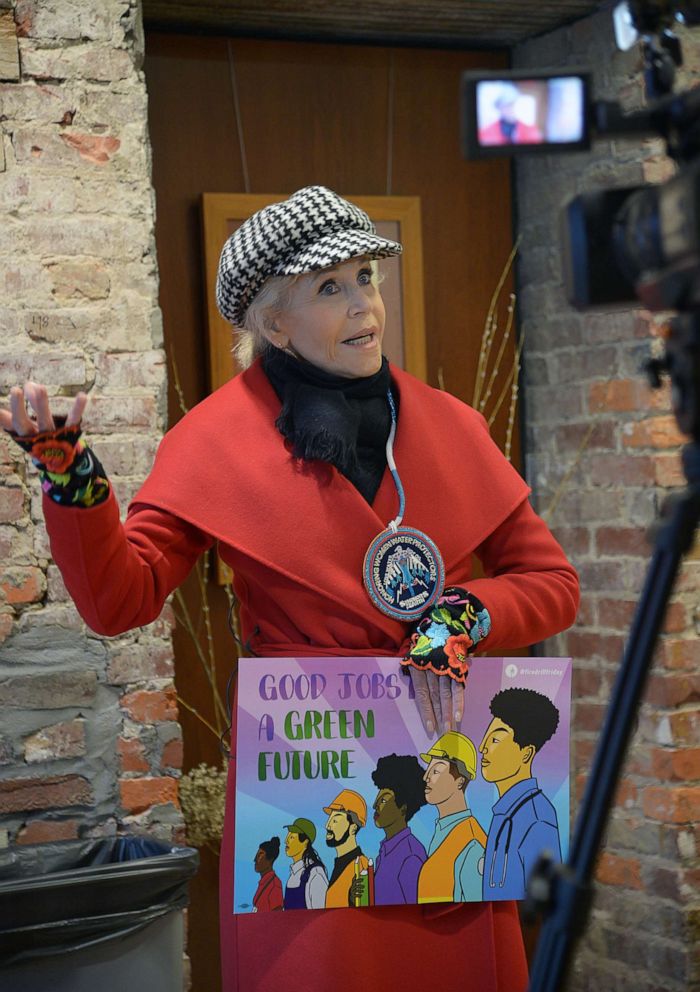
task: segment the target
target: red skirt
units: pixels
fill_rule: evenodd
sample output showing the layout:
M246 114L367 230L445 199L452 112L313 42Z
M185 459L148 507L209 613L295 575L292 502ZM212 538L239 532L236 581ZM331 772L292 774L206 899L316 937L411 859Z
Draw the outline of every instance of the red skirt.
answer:
M422 992L438 984L442 992L525 992L529 979L516 904L512 902L464 904L435 907L405 906L358 909L340 909L233 915L234 761L230 761L227 808L220 862L220 919L223 992L337 992L384 992L388 986L406 992Z

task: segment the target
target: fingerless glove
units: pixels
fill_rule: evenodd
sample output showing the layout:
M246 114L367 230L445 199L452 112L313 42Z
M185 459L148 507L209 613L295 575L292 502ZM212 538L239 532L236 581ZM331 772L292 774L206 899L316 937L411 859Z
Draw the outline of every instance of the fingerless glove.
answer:
M466 682L470 665L469 656L490 632L491 624L489 613L477 597L459 587L449 587L418 622L415 631L409 640L409 652L400 664L405 668L427 669L439 675L445 675L462 684Z
M94 506L108 499L110 485L102 465L83 440L80 424L65 426L65 418L56 417L57 427L53 430L22 437L8 430L9 435L28 453L39 470L42 488L49 498L59 504L85 508Z

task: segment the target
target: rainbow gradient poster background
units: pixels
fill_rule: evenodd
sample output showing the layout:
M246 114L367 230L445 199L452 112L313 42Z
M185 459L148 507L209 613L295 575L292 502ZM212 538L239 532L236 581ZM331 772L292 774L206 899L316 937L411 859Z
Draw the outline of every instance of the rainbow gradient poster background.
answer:
M409 678L399 670L399 659L383 657L331 657L327 658L243 658L239 660L237 713L234 875L234 913L249 913L260 876L254 871L253 860L261 842L277 835L282 847L273 868L284 886L289 874L289 858L284 854L285 826L300 816L312 820L318 830L315 845L330 877L335 853L325 843L326 814L322 811L344 787L360 793L368 805L367 823L356 836L364 855L375 860L385 833L373 824L372 805L378 792L371 778L379 757L393 753L419 756L435 743L439 732L428 738L420 721ZM488 704L501 689L527 688L548 696L559 710L559 728L534 758L532 772L540 788L556 809L563 860L567 857L569 842L569 765L571 660L562 658L483 658L473 658L467 682L465 712L460 729L478 747L492 718ZM476 779L466 786L467 805L487 834L498 794L495 785L484 780L478 767ZM408 823L412 831L428 850L437 815L435 806L424 805Z

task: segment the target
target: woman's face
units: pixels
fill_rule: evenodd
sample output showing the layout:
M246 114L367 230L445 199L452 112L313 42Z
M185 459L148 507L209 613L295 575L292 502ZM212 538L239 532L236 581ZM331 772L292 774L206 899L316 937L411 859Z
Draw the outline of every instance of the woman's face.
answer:
M353 259L335 266L301 276L292 286L286 308L275 317L273 328L268 335L270 342L281 347L290 347L303 358L324 371L349 378L369 376L378 371L382 361L381 348L385 319L385 309L368 260Z

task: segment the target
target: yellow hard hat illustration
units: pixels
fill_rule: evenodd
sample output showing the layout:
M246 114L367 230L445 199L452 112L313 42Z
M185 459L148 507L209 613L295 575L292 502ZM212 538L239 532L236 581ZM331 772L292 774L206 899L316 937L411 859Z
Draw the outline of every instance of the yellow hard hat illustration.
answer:
M460 773L471 780L476 778L477 758L477 752L474 744L469 738L457 731L448 731L439 738L427 753L423 753L419 756L428 765L434 758L445 759L456 764Z

